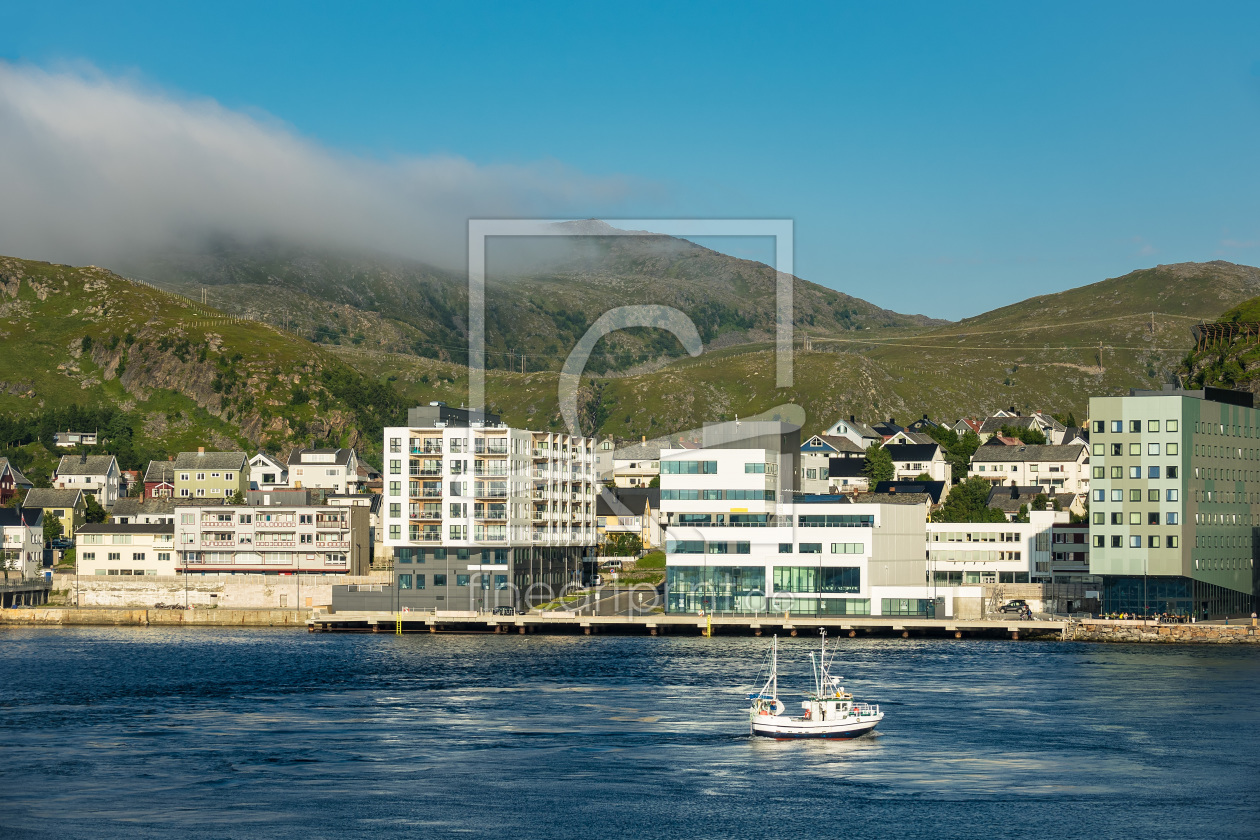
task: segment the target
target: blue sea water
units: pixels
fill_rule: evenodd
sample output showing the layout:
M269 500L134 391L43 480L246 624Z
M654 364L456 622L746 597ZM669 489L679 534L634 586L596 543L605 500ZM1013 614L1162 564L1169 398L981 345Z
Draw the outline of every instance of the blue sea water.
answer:
M881 704L887 715L878 735L850 742L778 742L748 737L744 697L763 659L769 639L447 635L337 635L265 630L118 628L62 629L0 629L0 836L7 838L369 838L414 837L679 838L791 837L886 838L1255 838L1260 836L1260 648L1111 646L1042 642L840 639L836 671L859 699ZM814 638L781 639L781 690L804 690Z

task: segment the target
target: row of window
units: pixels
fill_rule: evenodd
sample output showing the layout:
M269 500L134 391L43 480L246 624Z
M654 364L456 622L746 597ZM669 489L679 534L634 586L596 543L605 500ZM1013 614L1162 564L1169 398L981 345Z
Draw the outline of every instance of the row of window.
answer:
M750 542L706 542L702 540L667 540L666 549L669 554L750 554ZM830 543L830 554L864 554L866 550L864 543ZM795 553L806 554L823 554L823 542L803 542L795 545ZM794 543L778 543L779 554L789 554L794 552Z
M1258 524L1255 515L1251 514L1196 513L1195 524L1212 525L1253 525Z
M400 573L397 577L398 590L426 590L426 574ZM508 586L508 576L504 574L494 574L493 579L494 590L506 590ZM437 573L432 575L434 588L446 587L448 583L448 574ZM465 588L469 586L472 578L471 574L455 574L455 586ZM484 574L479 576L479 581L482 589L491 589L491 576Z
M1125 502L1125 494L1123 489L1115 488L1111 489L1109 498L1106 490L1100 488L1092 491L1092 500L1096 502ZM1142 502L1144 498L1143 490L1139 488L1130 488L1127 499L1131 502ZM1145 501L1158 502L1162 493L1157 489L1148 489L1145 494ZM1175 488L1168 488L1164 493L1166 501L1173 502L1179 500L1179 490Z
M861 570L857 567L822 568L809 566L801 567L783 567L775 566L773 570L773 584L775 592L806 593L858 593L861 588Z
M660 463L660 471L662 475L679 475L718 474L717 460L692 461L680 460L665 460Z
M146 560L146 552L132 552L129 561L142 562ZM122 558L122 552L108 552L105 559L109 561L120 561ZM171 558L170 552L158 552L156 556L158 562L169 562ZM95 552L84 552L80 558L85 561L93 561L97 558Z
M1110 433L1123 433L1125 429L1124 421L1118 420L1107 421L1095 420L1092 424L1092 432L1098 434L1104 433L1109 427ZM1142 433L1142 420L1129 420L1127 430L1131 433ZM1171 432L1177 432L1179 428L1179 422L1176 418L1164 421L1164 431ZM1160 420L1147 420L1146 425L1146 432L1160 432Z
M423 563L430 559L436 562L443 562L448 560L467 561L476 561L484 563L507 564L509 557L509 549L498 548L494 549L444 548L394 548L394 555L397 562L402 564Z
M988 464L990 472L1019 472L1019 464L1012 464L1008 470L1001 464ZM1050 465L1047 470L1050 473L1060 473L1065 471L1061 466ZM1040 465L1035 463L1028 464L1028 472L1032 473L1039 472ZM982 464L978 466L978 472L986 472L986 465Z
M1159 479L1161 475L1161 467L1150 464L1145 471L1145 479ZM1142 479L1144 475L1142 467L1138 466L1129 466L1127 470L1127 477L1131 479ZM1119 466L1111 466L1110 471L1110 479L1125 479L1126 468ZM1180 469L1176 466L1168 466L1163 469L1163 477L1169 479L1178 479ZM1095 465L1092 469L1092 478L1097 479L1106 478L1105 467Z
M931 537L932 542L1022 542L1022 536L1016 532L953 532L933 531Z
M933 581L938 585L990 584L997 583L1029 583L1029 572L967 571L934 571Z
M747 490L735 489L731 490L709 489L704 490L688 489L679 490L665 489L661 491L661 501L775 501L775 490Z
M1169 535L1162 538L1163 546L1169 548L1179 548L1179 537L1175 535ZM1128 540L1128 548L1143 548L1143 537L1139 535L1129 535ZM1146 542L1148 548L1161 548L1161 535L1147 535ZM1111 535L1110 540L1110 548L1123 548L1125 538L1121 535ZM1103 535L1094 535L1092 546L1098 548L1105 547L1107 538Z
M1195 558L1195 569L1219 571L1240 570L1254 569L1254 562L1253 558L1237 557L1219 557L1217 558Z
M1097 456L1105 456L1109 454L1113 456L1124 456L1124 443L1112 443L1109 448L1104 443L1092 443L1092 455ZM1165 443L1163 450L1165 455L1179 455L1179 444L1174 442ZM1142 445L1138 443L1129 443L1128 448L1128 456L1142 456ZM1160 455L1161 444L1157 443L1148 443L1146 449L1146 455Z
M1157 511L1150 511L1145 515L1146 525L1160 525L1161 514ZM1128 525L1143 525L1143 514L1139 512L1129 512L1128 517ZM1165 514L1165 525L1179 525L1179 512L1170 511ZM1111 512L1110 517L1110 525L1123 525L1125 516L1122 512ZM1094 524L1102 525L1106 523L1104 519L1105 513L1095 511L1092 515Z
M940 562L1022 562L1022 551L966 550L933 549L930 556L933 561Z

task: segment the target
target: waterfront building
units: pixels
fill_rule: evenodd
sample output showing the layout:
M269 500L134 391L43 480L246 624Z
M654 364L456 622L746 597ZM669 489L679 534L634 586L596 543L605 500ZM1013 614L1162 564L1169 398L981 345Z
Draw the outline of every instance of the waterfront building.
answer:
M174 559L177 573L198 574L315 574L364 575L369 569L371 549L369 513L367 507L317 504L293 504L277 499L274 504L248 505L180 505L175 508L173 531L177 555ZM131 525L126 527L142 528L151 526Z
M496 415L474 413L437 403L409 410L408 425L384 429L384 546L394 554L394 594L381 604L360 608L391 609L389 601L415 609L462 610L524 605L526 599L554 597L567 585L579 583L583 560L594 555L596 543L596 471L594 439L565 433L508 428Z
M0 508L0 535L3 541L2 545L3 575L5 580L16 578L27 579L37 577L41 569L44 544L43 537L43 512L39 509L27 509L20 507Z
M1091 574L1103 576L1102 608L1105 612L1170 613L1208 617L1248 615L1256 608L1257 584L1255 561L1260 510L1260 416L1250 393L1210 388L1190 392L1169 387L1160 391L1132 390L1128 396L1093 397L1090 401L1091 482L1089 563Z
M165 522L161 523L117 522L83 524L79 529L76 544L76 558L77 574L88 576L170 576L176 574L179 565L176 560L173 523Z
M978 602L980 592L967 593L960 587L935 586L928 580L925 556L928 497L922 494L893 494L878 502L853 501L843 495L808 495L795 491L800 452L782 423L761 423L762 429L741 429L732 424L706 428L705 447L693 451L661 453L661 486L667 562L667 607L668 612L783 613L794 615L954 615L954 599L969 594Z
M1067 511L1030 511L1028 523L1007 522L991 523L949 523L933 522L927 524L928 566L933 582L944 586L1049 583L1052 578L1052 535L1054 526L1068 523L1070 515Z

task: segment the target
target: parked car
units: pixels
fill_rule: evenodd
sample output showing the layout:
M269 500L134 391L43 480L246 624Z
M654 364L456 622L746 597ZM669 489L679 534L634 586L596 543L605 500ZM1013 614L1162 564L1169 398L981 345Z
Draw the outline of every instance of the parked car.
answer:
M589 585L593 587L603 586L603 578L601 575L597 574L591 576Z
M1014 599L1004 604L999 611L1002 613L1014 613L1021 614L1030 610L1026 601L1022 599Z
M517 611L515 607L511 606L495 606L492 611L492 615L516 615Z

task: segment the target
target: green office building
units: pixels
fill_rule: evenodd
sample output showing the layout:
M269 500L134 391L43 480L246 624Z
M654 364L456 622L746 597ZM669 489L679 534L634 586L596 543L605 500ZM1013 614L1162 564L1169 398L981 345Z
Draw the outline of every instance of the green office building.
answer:
M1210 388L1195 392L1168 388L1161 391L1131 391L1129 396L1091 398L1090 403L1090 572L1103 577L1102 608L1104 612L1192 615L1200 619L1251 615L1257 604L1256 560L1260 507L1260 410L1254 409L1252 393Z

